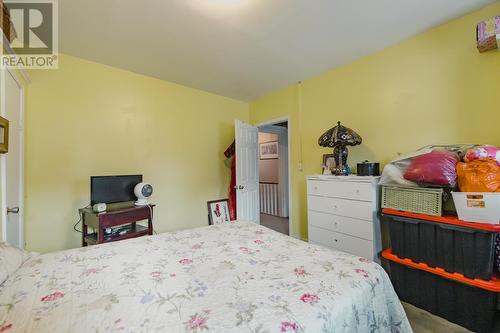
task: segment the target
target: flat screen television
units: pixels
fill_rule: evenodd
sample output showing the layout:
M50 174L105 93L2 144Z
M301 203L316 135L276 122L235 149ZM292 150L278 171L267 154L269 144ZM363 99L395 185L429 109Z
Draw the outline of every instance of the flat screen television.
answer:
M120 175L118 176L92 176L90 180L91 188L91 205L98 203L107 203L105 204L131 201L137 200L134 194L134 188L136 184L140 183L143 179L142 175Z

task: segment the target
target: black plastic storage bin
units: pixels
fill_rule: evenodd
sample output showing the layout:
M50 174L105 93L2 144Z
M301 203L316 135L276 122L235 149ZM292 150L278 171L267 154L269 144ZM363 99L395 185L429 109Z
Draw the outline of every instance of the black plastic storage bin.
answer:
M449 272L457 272L469 278L477 278L490 281L494 270L495 256L495 232L476 229L415 218L411 218L387 214L382 214L382 218L388 223L392 252L400 258L407 258L418 263L422 262L432 267L440 267Z
M482 333L489 333L493 332L498 313L496 309L497 301L497 293L471 286L458 282L424 271L409 267L395 262L389 261L390 269L390 277L396 292L401 300L414 305L419 308L423 309L475 332Z

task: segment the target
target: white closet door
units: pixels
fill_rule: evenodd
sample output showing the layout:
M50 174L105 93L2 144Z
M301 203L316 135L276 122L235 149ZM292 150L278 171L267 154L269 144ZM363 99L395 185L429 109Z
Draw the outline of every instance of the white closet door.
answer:
M8 153L2 156L4 169L3 175L5 183L3 190L3 209L6 209L2 214L4 218L5 237L7 242L20 248L24 248L23 207L24 168L23 163L24 147L23 91L22 87L11 74L8 70L3 70L4 80L3 94L4 99L3 110L4 117L9 120L9 149Z

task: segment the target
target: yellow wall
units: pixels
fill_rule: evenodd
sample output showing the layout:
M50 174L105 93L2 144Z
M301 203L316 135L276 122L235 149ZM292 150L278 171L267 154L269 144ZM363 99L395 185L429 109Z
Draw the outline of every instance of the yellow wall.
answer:
M154 187L153 202L157 203L154 226L158 232L195 227L207 224L206 201L226 197L229 183L229 170L223 164L223 152L234 138L234 119L248 120L248 104L186 87L68 56L62 54L58 70L30 71L32 82L27 88L26 123L26 240L28 250L45 252L80 246L80 235L71 229L78 218L77 209L89 203L89 179L90 175L142 174Z
M305 176L320 171L321 155L331 151L317 146L317 138L339 120L362 135L363 145L350 149L350 163L354 165L365 158L386 163L399 152L405 152L432 143L479 142L500 144L500 133L497 129L500 118L499 97L500 85L500 52L478 53L474 41L475 26L480 20L500 13L500 2L419 35L406 41L348 65L304 81L300 88L295 85L251 102L249 115L248 104L208 93L61 54L59 71L30 71L32 82L27 88L26 109L26 240L28 249L45 252L79 246L80 238L71 228L78 217L77 208L89 203L89 177L93 175L142 173L155 187L154 201L158 203L156 214L156 228L159 232L203 225L207 219L205 201L226 196L230 171L222 163L223 151L233 139L233 122L235 118L258 123L289 115L292 138L292 235L307 238L307 226Z
M500 14L500 2L421 34L401 43L348 65L304 81L299 89L297 85L253 101L250 105L250 115L252 123L258 123L286 115L291 116L292 144L293 227L292 233L303 238L307 237L307 211L305 177L310 174L320 173L321 155L332 151L318 146L317 140L321 134L339 121L358 132L363 138L363 145L350 149L350 164L354 165L365 159L387 163L399 152L407 152L428 144L469 143L488 143L500 145L500 132L497 127L500 122L500 52L495 50L480 55L475 46L475 28L478 21ZM302 160L303 172L298 171L298 165ZM302 95L299 109L299 95Z

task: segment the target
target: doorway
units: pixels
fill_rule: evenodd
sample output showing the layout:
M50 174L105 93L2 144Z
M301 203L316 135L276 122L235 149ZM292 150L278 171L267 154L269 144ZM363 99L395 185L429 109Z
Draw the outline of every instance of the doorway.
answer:
M260 214L260 224L283 234L290 235L290 201L289 195L290 191L289 148L289 123L287 118L273 121L258 125L259 135L259 192Z

